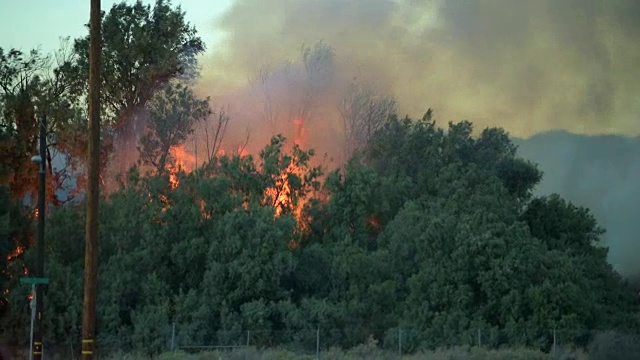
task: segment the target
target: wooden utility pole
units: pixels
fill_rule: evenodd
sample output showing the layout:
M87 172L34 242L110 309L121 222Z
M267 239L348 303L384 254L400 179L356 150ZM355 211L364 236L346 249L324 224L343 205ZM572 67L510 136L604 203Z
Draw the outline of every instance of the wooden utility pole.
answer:
M94 359L97 348L95 338L98 260L98 216L99 194L100 150L100 85L101 81L100 72L101 40L101 0L91 0L90 17L89 81L88 103L89 121L89 137L87 151L88 174L86 220L85 243L85 267L82 333L82 360Z

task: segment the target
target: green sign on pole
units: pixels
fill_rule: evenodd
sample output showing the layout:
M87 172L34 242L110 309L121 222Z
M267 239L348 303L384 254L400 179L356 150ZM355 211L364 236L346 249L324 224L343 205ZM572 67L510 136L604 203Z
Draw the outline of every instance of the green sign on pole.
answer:
M27 284L33 284L31 285L38 284L49 284L49 278L28 277L27 277L24 277L20 279L20 283Z

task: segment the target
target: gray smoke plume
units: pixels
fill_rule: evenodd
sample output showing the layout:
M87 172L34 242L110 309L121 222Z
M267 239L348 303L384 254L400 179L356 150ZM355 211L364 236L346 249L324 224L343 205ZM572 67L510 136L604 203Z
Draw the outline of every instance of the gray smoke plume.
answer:
M639 129L635 122L640 106L638 99L640 67L640 2L635 0L339 0L236 0L227 12L211 26L226 33L226 38L210 58L203 60L205 80L200 83L206 92L222 94L231 86L241 86L264 65L275 65L298 58L300 46L322 40L335 49L338 74L348 77L357 72L373 77L397 97L400 111L418 117L429 107L448 120L471 119L480 126L502 126L517 136L526 136L545 130L559 128L581 133L638 133Z
M538 134L525 140L515 139L521 155L539 164L544 173L543 179L536 191L542 195L558 193L575 204L588 207L606 232L604 236L605 245L609 247L609 261L618 271L640 287L640 222L638 218L640 211L640 190L637 183L640 178L640 137L628 137L612 135L594 136L577 135L562 131L554 131Z

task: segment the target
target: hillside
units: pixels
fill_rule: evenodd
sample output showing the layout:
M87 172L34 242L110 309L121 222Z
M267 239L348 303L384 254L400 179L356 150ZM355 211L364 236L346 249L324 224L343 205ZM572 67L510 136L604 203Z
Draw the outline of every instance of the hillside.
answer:
M638 265L640 222L636 219L640 209L640 189L637 185L640 178L640 138L608 135L594 136L578 135L563 131L551 131L538 134L527 139L514 139L514 143L519 146L519 155L538 164L544 175L536 190L539 195L558 193L564 198L577 204L590 208L600 225L606 229L604 236L605 242L610 248L609 260L622 273L640 286L640 265Z

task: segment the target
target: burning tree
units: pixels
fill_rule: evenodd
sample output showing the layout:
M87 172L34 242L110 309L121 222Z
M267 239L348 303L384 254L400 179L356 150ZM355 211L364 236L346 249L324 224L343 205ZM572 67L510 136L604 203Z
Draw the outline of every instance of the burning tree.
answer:
M182 145L194 131L194 124L203 121L209 117L212 112L209 106L208 99L201 100L196 97L191 89L179 83L167 85L163 91L155 96L147 106L149 118L146 134L142 137L138 148L141 162L145 165L153 166L158 174L162 174L175 165L176 159L173 155L171 149Z
M222 146L222 142L226 133L230 118L225 109L221 107L218 111L215 117L212 117L208 120L202 123L205 137L206 162L207 164L213 161L215 157L219 155ZM196 162L197 164L198 148L198 140L197 136L194 140L194 145ZM248 135L247 136L247 143L248 141Z
M263 67L252 83L261 94L262 110L262 115L273 133L283 132L293 134L289 137L294 139L294 143L302 146L302 130L304 126L304 121L310 121L313 117L314 110L318 105L322 98L328 94L333 83L335 66L334 62L335 52L333 48L321 41L312 46L303 45L301 49L301 63L297 65L288 62L277 68L269 70L267 67ZM281 127L284 119L286 128Z
M104 133L114 136L118 155L115 159L121 172L134 163L129 157L136 154L137 143L147 126L145 110L147 103L153 99L157 91L162 90L172 81L176 79L186 80L197 76L196 59L205 49L204 43L197 35L195 28L185 21L185 14L180 7L173 7L169 1L157 0L154 6L146 5L139 0L132 4L123 3L115 4L102 20L102 64L101 71L102 83L101 92L102 116L105 128ZM64 70L68 77L79 79L88 79L88 60L89 36L74 41L74 59L68 63ZM86 96L86 81L79 81L72 89L78 97ZM111 152L112 148L106 148L107 152Z
M262 170L267 180L267 188L265 192L265 203L275 208L276 217L285 214L293 214L298 216L306 196L309 192L319 189L318 177L323 173L319 167L309 168L309 161L314 154L313 150L302 150L296 143L293 147L291 154L283 153L282 149L286 139L280 135L272 138L271 144L264 149L260 154L262 162Z

